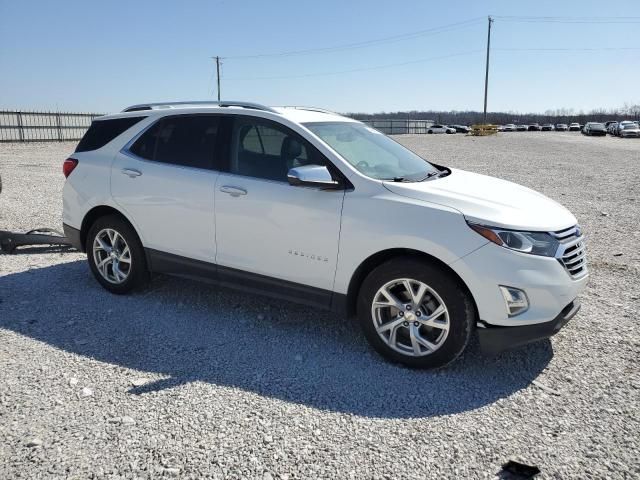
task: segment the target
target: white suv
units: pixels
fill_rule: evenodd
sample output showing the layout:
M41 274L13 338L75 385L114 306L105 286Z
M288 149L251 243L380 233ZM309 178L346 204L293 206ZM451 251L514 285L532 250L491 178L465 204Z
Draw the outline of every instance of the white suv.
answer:
M64 230L76 247L86 252L91 270L98 282L110 292L122 294L147 284L151 271L205 280L337 312L341 316L355 315L372 346L386 357L413 367L438 367L453 361L465 348L476 330L483 349L493 352L549 337L558 331L579 309L577 298L588 278L582 234L574 216L561 205L530 189L498 179L430 163L374 129L352 119L318 109L294 107L272 108L241 102L187 102L176 104L152 104L130 107L122 113L97 118L64 166Z

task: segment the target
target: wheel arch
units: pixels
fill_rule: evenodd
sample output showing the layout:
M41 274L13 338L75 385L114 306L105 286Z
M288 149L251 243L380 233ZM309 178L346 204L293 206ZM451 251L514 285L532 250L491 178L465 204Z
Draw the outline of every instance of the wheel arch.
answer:
M122 212L111 206L107 205L100 205L94 207L87 212L83 218L80 230L80 238L83 251L86 251L86 240L90 227L100 218L109 215L117 215L127 222L140 238L139 233L133 224Z
M468 287L461 277L450 267L438 258L418 250L406 248L394 248L381 251L374 254L365 259L356 269L353 274L349 283L348 291L346 297L346 312L349 317L355 316L356 310L357 300L361 286L365 278L376 268L380 265L394 258L415 258L416 260L425 261L438 266L452 275L452 276L469 296L472 301L477 316L478 309L477 304L473 295Z

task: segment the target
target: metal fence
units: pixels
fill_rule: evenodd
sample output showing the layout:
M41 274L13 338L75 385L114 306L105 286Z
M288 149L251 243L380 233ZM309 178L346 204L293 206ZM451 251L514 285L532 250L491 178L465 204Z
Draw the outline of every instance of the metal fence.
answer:
M426 134L429 127L435 123L433 120L392 119L357 119L364 123L388 135L403 134Z
M0 142L26 142L49 141L65 141L80 140L90 125L93 119L102 115L97 113L72 113L52 112L0 111Z
M93 119L104 114L94 113L33 112L29 111L6 111L0 110L0 142L26 142L49 141L76 141L81 139L93 120ZM429 127L434 124L434 120L410 119L360 119L365 123L389 135L400 134L426 134Z

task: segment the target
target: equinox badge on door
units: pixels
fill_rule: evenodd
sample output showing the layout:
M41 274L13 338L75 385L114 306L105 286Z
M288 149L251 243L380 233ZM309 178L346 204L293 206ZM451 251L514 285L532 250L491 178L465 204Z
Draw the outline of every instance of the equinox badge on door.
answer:
M291 249L287 252L291 255L297 256L309 259L310 260L314 260L324 262L328 262L328 257L312 254L307 253Z

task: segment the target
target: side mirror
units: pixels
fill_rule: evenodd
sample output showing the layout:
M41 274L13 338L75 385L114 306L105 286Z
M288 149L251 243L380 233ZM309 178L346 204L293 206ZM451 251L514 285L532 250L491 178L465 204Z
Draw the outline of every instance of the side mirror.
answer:
M330 172L325 166L315 165L307 165L289 169L287 176L289 183L294 186L298 186L313 187L323 189L335 189L340 184L335 180L333 179Z

